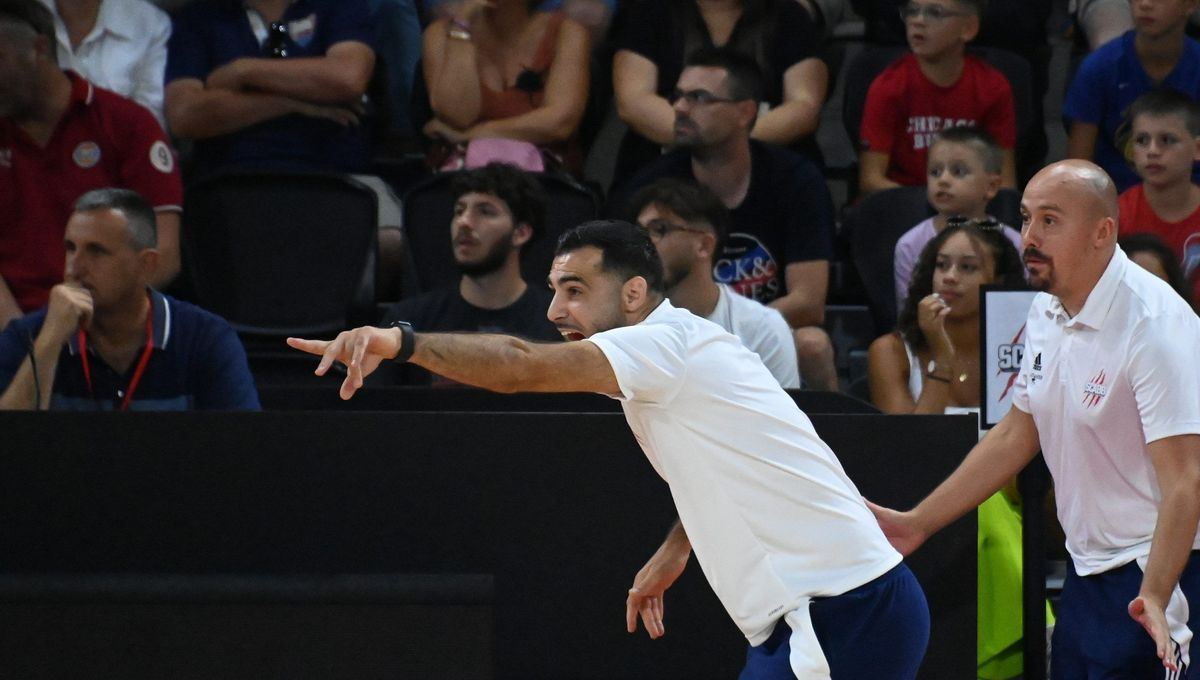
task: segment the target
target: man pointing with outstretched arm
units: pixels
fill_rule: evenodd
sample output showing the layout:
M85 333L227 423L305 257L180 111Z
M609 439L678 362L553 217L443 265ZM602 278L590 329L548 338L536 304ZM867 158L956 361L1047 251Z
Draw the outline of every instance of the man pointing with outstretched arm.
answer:
M630 427L654 468L668 483L681 521L653 560L676 565L639 580L627 603L631 620L639 615L653 636L662 632L662 596L681 572L692 548L712 587L751 645L741 679L812 678L914 679L929 636L928 610L921 588L883 534L835 456L757 356L719 326L672 305L664 298L662 266L653 243L641 229L625 222L590 222L573 229L560 240L549 278L554 296L547 316L571 343L537 344L506 336L474 334L414 334L410 328L361 328L342 333L332 342L288 339L290 346L322 356L316 372L323 375L336 360L349 367L340 395L349 399L383 360L410 361L453 380L497 391L599 392L620 400Z
M1114 184L1100 168L1085 161L1066 161L1046 167L1028 183L1021 206L1024 257L1032 287L1041 290L1029 311L1024 357L1011 410L971 452L956 471L912 511L901 513L871 505L896 549L908 555L927 538L998 490L1042 450L1055 483L1058 513L1071 557L1052 641L1051 677L1072 679L1157 678L1188 678L1189 651L1200 651L1192 634L1200 620L1200 427L1200 320L1171 288L1130 261L1116 245L1118 205Z

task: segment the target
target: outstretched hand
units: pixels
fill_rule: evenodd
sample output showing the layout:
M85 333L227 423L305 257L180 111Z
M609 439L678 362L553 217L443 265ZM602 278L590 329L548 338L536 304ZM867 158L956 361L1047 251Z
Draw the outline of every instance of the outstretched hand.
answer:
M911 512L901 512L883 507L866 500L867 507L873 513L885 536L895 549L903 555L907 556L916 550L929 536L920 528Z
M362 327L349 331L344 331L331 341L312 340L289 337L286 342L290 347L322 357L314 373L319 376L324 376L336 360L347 366L347 375L338 392L342 399L350 399L358 389L362 387L364 378L375 370L383 360L395 357L401 349L401 338L399 330L370 327Z
M1163 606L1152 599L1140 595L1128 604L1128 614L1143 627L1153 640L1155 645L1157 654L1166 669L1173 672L1178 671L1173 652L1174 643L1170 636L1170 628L1166 618Z

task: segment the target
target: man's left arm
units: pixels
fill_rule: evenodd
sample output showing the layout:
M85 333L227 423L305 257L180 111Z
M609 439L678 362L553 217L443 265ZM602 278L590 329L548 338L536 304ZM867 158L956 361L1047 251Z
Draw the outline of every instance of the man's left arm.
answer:
M787 293L771 302L769 306L778 310L793 329L808 326L821 326L824 322L824 312L829 276L829 262L825 260L804 261L786 264L785 273Z
M257 410L261 408L257 391L244 348L234 330L222 319L212 319L209 326L198 329L205 340L190 345L203 356L193 356L191 362L196 378L195 408L202 410Z
M276 59L252 57L236 59L214 70L206 80L206 87L236 91L253 91L293 98L320 104L339 104L356 101L365 93L374 68L375 54L372 48L363 42L349 40L333 44L323 56Z
M597 345L587 341L541 344L509 336L488 334L417 333L413 335L414 349L410 362L457 382L499 392L586 392L617 394L621 392L614 369ZM316 371L316 375L324 375L336 360L344 363L349 371L340 391L342 399L349 399L363 384L363 380L384 361L394 358L402 349L402 334L398 328L385 329L364 327L340 333L332 342L288 338L289 346L322 357Z
M1165 610L1191 552L1200 522L1200 434L1185 434L1156 440L1147 445L1161 492L1161 499L1149 557L1138 597L1129 606L1130 615L1142 625L1155 641L1158 655L1167 667L1173 667L1170 632L1165 616Z

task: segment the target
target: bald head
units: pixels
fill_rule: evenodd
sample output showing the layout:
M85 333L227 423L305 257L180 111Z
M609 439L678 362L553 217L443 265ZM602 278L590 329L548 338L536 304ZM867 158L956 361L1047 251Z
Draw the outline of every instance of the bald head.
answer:
M1073 201L1078 200L1077 205L1085 206L1089 212L1089 217L1096 219L1111 218L1117 220L1119 213L1118 193L1114 183L1103 169L1091 162L1077 159L1070 159L1051 164L1042 169L1030 181L1026 191L1038 189L1049 190L1058 195L1069 195Z

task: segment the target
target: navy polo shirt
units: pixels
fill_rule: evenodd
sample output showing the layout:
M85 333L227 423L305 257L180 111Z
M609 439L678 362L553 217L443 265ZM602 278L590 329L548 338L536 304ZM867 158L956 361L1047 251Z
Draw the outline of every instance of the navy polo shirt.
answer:
M135 391L128 410L169 411L201 409L224 410L259 410L260 404L243 346L230 325L219 317L198 307L152 290L153 348L146 369ZM118 374L89 348L92 390L84 377L77 333L61 350L52 390L50 410L101 411L118 410L137 363L136 359L125 374ZM43 308L10 323L0 336L0 393L7 389L28 354L31 343L40 331L48 309Z
M228 134L194 142L194 171L201 176L216 170L236 167L304 171L364 172L368 166L370 150L366 124L345 128L332 121L294 114L265 121ZM241 0L197 0L181 10L173 19L173 30L169 41L165 82L187 78L205 81L214 70L239 58L265 56ZM365 0L296 0L289 5L280 21L288 27L289 58L323 57L333 45L351 40L373 47L373 29L369 8Z

